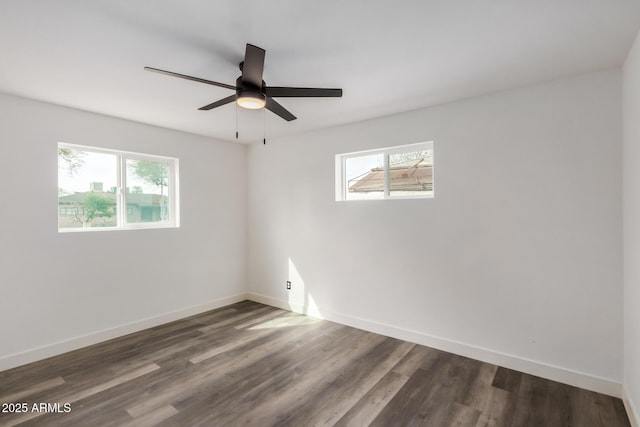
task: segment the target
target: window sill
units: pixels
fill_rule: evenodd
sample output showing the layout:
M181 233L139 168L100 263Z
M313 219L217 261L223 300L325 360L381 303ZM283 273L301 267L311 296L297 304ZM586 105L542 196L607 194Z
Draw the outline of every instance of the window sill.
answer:
M142 230L163 229L180 228L180 225L170 224L164 224L162 225L156 224L152 226L150 225L145 225L122 227L98 227L76 228L59 228L57 233L76 233L95 232L118 231Z

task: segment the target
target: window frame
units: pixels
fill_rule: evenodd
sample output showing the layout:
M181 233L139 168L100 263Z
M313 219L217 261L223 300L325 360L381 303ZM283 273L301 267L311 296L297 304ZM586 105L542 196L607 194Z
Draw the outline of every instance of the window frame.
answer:
M122 230L180 228L179 177L179 158L134 152L83 145L58 142L56 154L60 148L78 151L87 151L100 154L116 155L116 176L117 180L115 213L117 226L108 227L80 227L58 228L58 233L88 232ZM169 164L169 178L167 187L168 207L168 220L152 222L127 222L128 207L126 203L127 193L122 190L127 188L127 173L126 166L127 160L139 160ZM58 204L58 216L60 216L60 208Z
M434 141L426 141L422 142L381 148L347 153L336 154L335 159L335 180L336 201L364 201L387 200L420 199L433 199L435 195L435 178L434 163L432 160L432 169L433 181L432 190L419 195L411 195L393 196L390 191L389 156L393 154L405 153L423 150L432 150L432 157L433 159ZM350 199L347 197L348 193L348 184L346 178L346 163L348 159L362 157L377 154L382 154L383 158L383 169L384 183L381 197L376 197L357 199Z

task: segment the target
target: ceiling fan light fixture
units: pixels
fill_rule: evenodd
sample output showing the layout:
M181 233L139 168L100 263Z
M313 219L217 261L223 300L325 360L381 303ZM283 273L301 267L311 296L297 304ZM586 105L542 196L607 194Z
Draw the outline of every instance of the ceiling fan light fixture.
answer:
M239 91L237 97L237 104L241 107L254 110L264 108L266 104L266 99L265 95L259 92L249 91Z
M236 85L231 85L201 78L145 66L145 70L228 89L233 90L234 94L221 99L199 108L198 110L206 111L226 105L235 101L236 105L245 109L256 110L265 108L286 121L296 120L296 116L277 102L274 98L283 97L290 98L313 97L342 97L342 89L334 88L280 87L268 86L262 78L263 74L265 55L265 50L250 44L246 44L244 60L239 65L241 74L236 80Z

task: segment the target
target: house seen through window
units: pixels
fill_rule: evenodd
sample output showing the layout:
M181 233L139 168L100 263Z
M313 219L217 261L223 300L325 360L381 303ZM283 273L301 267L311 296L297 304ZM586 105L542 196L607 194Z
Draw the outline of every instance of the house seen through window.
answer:
M426 142L417 144L406 145L352 153L340 154L336 156L336 200L353 200L433 197L433 142Z
M98 229L178 227L177 183L177 159L156 156L65 144L58 144L58 231L65 231Z

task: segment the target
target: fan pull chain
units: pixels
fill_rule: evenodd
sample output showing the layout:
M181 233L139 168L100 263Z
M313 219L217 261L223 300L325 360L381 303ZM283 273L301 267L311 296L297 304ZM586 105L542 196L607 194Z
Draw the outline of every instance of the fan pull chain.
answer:
M263 108L263 145L266 145L266 110L267 109Z
M239 104L235 103L235 125L236 129L235 136L237 140L239 136L238 129L238 105Z

